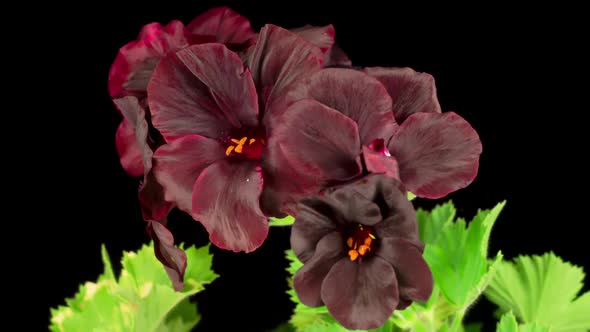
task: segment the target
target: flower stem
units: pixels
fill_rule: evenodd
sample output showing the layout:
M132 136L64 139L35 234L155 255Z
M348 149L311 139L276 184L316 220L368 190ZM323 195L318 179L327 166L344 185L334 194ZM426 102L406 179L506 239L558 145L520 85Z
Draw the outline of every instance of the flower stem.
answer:
M459 310L454 316L454 318L451 326L449 330L449 332L458 332L460 331L461 323L464 317L464 310Z

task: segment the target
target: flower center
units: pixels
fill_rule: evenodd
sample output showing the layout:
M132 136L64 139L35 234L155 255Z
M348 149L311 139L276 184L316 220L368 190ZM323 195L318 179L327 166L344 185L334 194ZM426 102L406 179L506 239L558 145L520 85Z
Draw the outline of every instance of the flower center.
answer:
M346 243L349 248L348 255L351 261L360 260L359 258L368 254L374 246L376 238L374 234L374 228L370 226L364 226L358 223L358 227L354 227L351 236L347 239Z
M227 148L224 153L228 156L239 156L251 159L260 159L265 147L265 136L262 130L257 130L253 132L247 132L235 133L226 139Z

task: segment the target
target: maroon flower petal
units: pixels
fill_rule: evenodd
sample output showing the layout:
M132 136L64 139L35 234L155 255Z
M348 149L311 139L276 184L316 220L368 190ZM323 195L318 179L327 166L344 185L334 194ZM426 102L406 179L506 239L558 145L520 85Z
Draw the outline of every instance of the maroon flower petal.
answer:
M386 89L377 79L356 70L336 68L328 68L316 73L308 84L300 85L297 90L292 93L295 99L312 98L338 111L357 122L362 144L369 145L373 140L381 138L388 141L393 134L396 126L391 107L392 101Z
M175 205L171 202L166 200L164 188L157 180L154 174L154 169L153 169L144 176L144 179L140 186L139 193L139 198L143 219L147 221L160 221L167 217L169 213Z
M116 147L120 160L120 162L125 171L132 176L138 177L144 175L144 170L141 151L136 138L135 129L135 125L128 120L124 118L117 129L116 136Z
M324 55L328 52L333 45L334 41L335 31L333 26L329 25L321 27L309 25L305 25L305 26L289 30L307 41L320 48Z
M376 255L360 263L352 262L347 258L343 258L336 263L324 279L321 289L321 298L326 305L331 315L345 328L354 330L358 329L365 330L379 328L390 317L397 306L399 301L398 286L395 272L391 264Z
M186 38L186 31L183 24L179 21L173 21L164 27L157 23L152 23L145 26L140 33L137 40L129 43L120 49L110 70L108 87L110 95L114 98L129 95L134 95L140 98L145 98L147 85L154 69L162 57L168 53L173 52L188 46L188 42Z
M198 178L193 188L192 213L194 219L200 221L208 231L211 242L220 248L231 250L236 252L240 251L251 252L260 246L268 235L269 227L267 219L260 209L259 200L263 185L262 171L256 161L240 161L220 160L205 169Z
M145 110L140 104L138 98L131 96L121 97L113 100L118 109L122 114L124 118L123 122L130 122L126 125L120 124L119 130L122 126L126 126L124 135L118 136L124 132L117 132L117 137L116 144L121 158L126 157L120 153L123 151L134 154L138 153L142 162L144 173L140 175L147 174L151 168L151 161L153 152L148 144L148 134L149 128L145 116ZM136 148L136 151L125 151L131 148ZM125 149L120 149L119 146L125 146Z
M409 191L421 197L436 199L444 196L451 192L465 187L471 183L477 174L479 162L479 157L482 151L482 146L478 135L468 122L453 112L444 113L416 113L406 119L389 143L389 149L398 162L401 180Z
M338 232L331 232L321 238L317 245L314 255L298 270L294 277L293 284L295 290L301 302L308 306L315 307L323 305L321 297L322 282L334 264L346 256L344 241Z
M381 175L375 175L374 179L379 182L379 187L378 191L379 199L382 203L382 207L383 221L375 225L375 229L377 238L396 237L400 237L419 242L419 238L416 217L416 213L411 202L407 199L406 192L401 184L397 180Z
M434 79L430 74L417 72L410 68L392 68L375 67L371 68L365 68L365 72L381 81L391 96L393 101L393 110L397 123L403 123L410 115L420 112L431 112L440 113L441 109L437 97Z
M171 280L176 291L181 291L184 287L183 279L187 264L187 258L184 251L174 246L174 241L172 233L166 228L165 223L163 224L159 222L152 221L148 223L147 229L148 233L154 242L154 249L157 259L163 264L168 275Z
M155 162L154 173L157 180L164 187L165 200L176 203L180 209L188 213L192 213L192 194L195 183L203 170L215 162L226 157L224 151L222 144L215 140L197 135L189 135L173 141L169 144L164 145L157 149L154 155Z
M221 44L203 44L191 46L164 58L154 72L148 87L150 108L154 126L162 133L166 140L170 140L191 134L196 134L212 138L220 138L231 128L238 128L242 126L256 126L258 122L258 111L256 91L249 72L245 71L238 55L230 51Z
M286 212L283 208L285 204L295 204L304 194L315 194L329 181L345 180L350 179L360 174L362 170L360 162L360 146L356 123L340 113L312 100L302 100L292 105L280 120L284 124L274 128L269 137L266 153L263 157L263 167L265 171L265 193L263 197L263 202L267 196L273 200L274 208Z
M255 83L259 96L261 110L264 110L264 122L267 127L271 127L268 123L285 111L287 105L286 92L296 83L310 75L321 68L324 55L320 49L292 32L273 25L265 25L260 31L256 45L249 49L244 61L252 73L252 77Z
M324 61L324 67L333 66L351 66L352 62L338 44L335 42L326 55Z
M231 9L227 7L218 7L209 10L195 18L188 24L187 29L190 33L206 36L214 36L216 41L220 43L227 43L240 44L246 42L251 39L256 37L256 35L247 19Z
M402 294L408 299L421 302L426 302L429 298L432 292L433 286L433 279L431 271L423 257L420 249L416 247L413 243L401 238L382 238L380 242L376 255L387 261L394 267L396 273L401 295Z
M311 201L307 200L302 201L294 223L292 227L290 241L292 250L299 260L305 263L314 255L319 241L328 234L337 230L337 223L331 219L333 216L331 207L319 199Z
M363 158L365 166L369 172L374 173L380 174L384 174L389 177L399 180L399 170L397 162L395 159L382 153L376 151L365 145L362 148L363 154Z

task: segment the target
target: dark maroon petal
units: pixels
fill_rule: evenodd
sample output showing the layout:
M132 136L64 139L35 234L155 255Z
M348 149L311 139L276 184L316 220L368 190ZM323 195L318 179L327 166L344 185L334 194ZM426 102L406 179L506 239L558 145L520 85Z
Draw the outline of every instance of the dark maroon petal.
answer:
M109 94L114 98L129 95L134 95L140 98L145 97L147 85L154 69L162 57L168 53L173 52L188 46L188 42L186 38L186 32L183 25L180 21L173 21L163 28L159 23L152 23L145 26L140 33L137 40L129 43L120 49L110 70L109 75Z
M148 144L148 134L149 130L145 115L145 110L140 104L138 98L131 96L121 97L113 100L113 101L126 120L128 121L131 128L126 129L127 133L123 136L117 136L117 146L123 145L130 146L136 145L137 150L135 153L139 153L143 164L144 174L147 174L151 168L152 150ZM130 135L130 131L133 131L134 136ZM126 141L122 142L124 138Z
M363 69L366 73L376 78L383 83L390 95L393 101L393 110L397 123L403 123L410 115L420 112L433 112L440 113L441 109L437 97L434 79L430 74L417 72L410 68L395 68L374 67Z
M315 307L323 305L321 294L322 282L334 264L346 256L343 237L337 232L331 232L321 238L317 245L314 255L298 270L294 277L293 284L295 290L301 302L308 306Z
M399 130L389 142L389 149L398 162L401 180L409 191L419 196L434 199L443 197L449 193L465 187L471 183L477 174L479 162L479 157L482 151L482 146L478 135L468 122L453 112L444 113L417 113L411 116L401 125Z
M374 329L382 326L391 315L397 306L399 297L396 275L391 264L376 255L361 262L352 262L347 258L343 258L334 265L324 280L321 289L321 298L326 305L331 315L343 326L348 329L359 329L363 330Z
M147 231L154 242L154 249L156 257L164 266L171 280L176 291L181 291L184 287L183 279L187 264L187 258L184 251L174 246L174 239L172 234L163 223L153 221L148 223Z
M379 183L377 200L381 202L382 212L384 218L383 221L375 225L375 229L377 238L396 237L402 237L414 241L418 241L418 231L416 217L416 213L412 204L407 198L407 194L400 183L394 179L381 175L376 175L375 178Z
M324 67L333 66L351 66L352 62L338 44L335 42L326 55L324 61Z
M296 34L300 37L316 46L320 48L324 55L328 52L334 43L335 30L332 25L323 26L323 27L308 25L299 28L291 29L290 31Z
M204 44L191 46L164 58L155 70L148 87L150 109L154 126L161 132L167 141L190 134L196 134L217 139L227 134L230 129L245 126L256 126L258 122L258 111L256 91L249 72L245 71L238 55L230 51L221 44Z
M323 61L323 54L319 48L293 33L289 31L273 25L265 25L260 31L256 45L250 48L245 58L245 63L252 73L252 77L256 86L259 96L261 110L264 110L264 122L267 127L271 127L270 122L284 112L288 103L286 96L287 91L298 82L320 69Z
M295 221L292 227L290 241L292 250L301 262L306 263L314 255L318 241L328 234L335 231L338 223L331 219L333 217L331 207L320 200L309 201L305 200L300 205L299 210L295 218Z
M172 202L166 201L164 188L162 186L155 177L154 173L154 169L153 169L145 175L139 189L139 198L143 219L147 221L160 221L167 217L169 213L175 205Z
M116 147L120 160L121 165L128 174L137 177L144 175L144 170L141 151L135 135L135 126L128 120L124 118L121 122L116 133Z
M399 170L397 162L395 159L382 153L375 151L367 146L365 144L362 148L363 154L363 158L365 166L369 172L374 173L380 174L384 174L389 177L399 180Z
M218 141L197 135L188 135L158 148L153 156L155 160L154 173L157 180L163 186L165 200L176 203L180 209L188 213L192 213L192 196L193 188L197 179L204 169L215 162L226 157L224 151L224 147Z
M367 145L376 139L380 138L388 141L393 134L396 125L391 108L392 101L386 89L377 79L356 70L337 68L328 68L316 73L308 84L299 85L297 90L291 93L294 99L312 98L338 111L352 119L357 123L362 144Z
M433 279L431 271L424 259L419 248L409 241L401 238L384 238L380 240L376 255L386 260L394 267L397 277L400 290L408 299L421 302L426 302L429 298L432 292L433 286Z
M269 230L268 221L260 209L259 200L263 185L262 170L256 161L240 161L220 160L205 169L198 178L193 188L192 213L194 219L200 221L208 231L211 243L219 247L237 252L241 251L250 252L258 248L266 238Z
M248 20L228 7L218 7L209 10L194 19L188 24L187 29L190 33L207 36L215 36L215 40L220 43L228 43L241 44L256 36Z
M265 154L263 158L263 167L265 171L265 192L263 196L263 205L267 205L269 210L274 211L279 210L286 212L285 205L293 205L304 195L317 193L327 182L350 179L360 174L362 170L360 162L360 146L356 124L350 119L340 113L312 100L302 100L292 105L280 120L283 125L276 127L271 132Z

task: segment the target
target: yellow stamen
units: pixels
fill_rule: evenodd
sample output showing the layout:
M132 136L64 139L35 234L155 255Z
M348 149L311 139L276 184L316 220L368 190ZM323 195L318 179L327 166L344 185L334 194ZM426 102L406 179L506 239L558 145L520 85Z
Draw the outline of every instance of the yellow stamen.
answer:
M234 148L234 146L229 146L226 150L225 154L228 156L229 156L229 155L232 151Z
M360 230L363 230L363 227L360 223L359 226Z
M348 253L349 256L351 261L355 261L358 258L359 254L356 250L350 250Z
M347 244L349 248L352 248L353 246L353 238L351 237L350 236L347 240Z
M369 237L372 239L376 239L376 238L373 234L369 234Z
M253 144L256 140L257 139L251 138L249 141L249 145Z
M366 245L361 245L358 249L358 253L362 256L364 256L369 250L370 252L370 247Z

